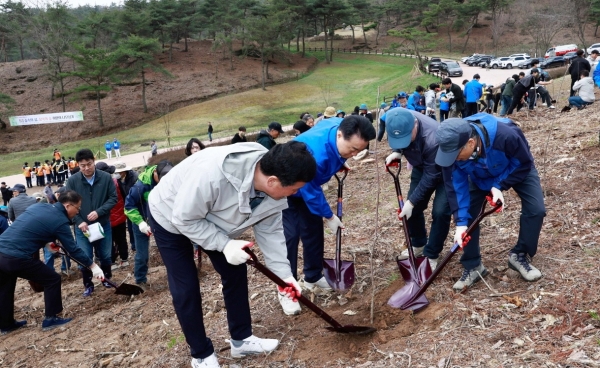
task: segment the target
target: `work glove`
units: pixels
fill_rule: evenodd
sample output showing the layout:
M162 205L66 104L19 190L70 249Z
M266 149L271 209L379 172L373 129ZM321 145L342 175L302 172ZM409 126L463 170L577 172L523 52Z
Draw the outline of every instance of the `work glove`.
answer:
M398 160L400 160L402 156L402 154L398 152L392 152L391 154L386 157L385 162L386 165L390 165L393 161Z
M143 221L138 225L140 231L148 236L152 236L152 232L150 226L144 221Z
M334 215L331 218L326 220L327 226L335 233L337 232L338 228L338 227L343 229L344 227L343 223L341 221L338 216Z
M463 240L466 233L466 231L468 227L466 226L456 226L456 228L454 238L454 242L458 244L461 248L462 250L463 244Z
M401 212L400 212L398 216L399 216L400 220L402 220L402 217L406 216L407 221L412 215L412 213L414 206L409 199L404 203L404 205Z
M93 274L93 278L103 281L105 277L104 273L100 267L95 263L94 262L90 268Z
M351 168L347 162L344 162L343 167L338 171L351 170Z
M45 248L46 246L46 250L53 254L57 253L58 252L60 248L53 242L48 242L50 243L46 243Z
M426 108L426 115L428 115L429 116L434 114L435 112L435 110L431 108L427 107L429 108Z
M494 206L496 204L499 199L502 204L502 207L503 209L505 201L503 196L502 191L494 187L491 188L492 200Z
M244 251L245 248L249 248L253 246L253 243L247 241L241 240L230 240L226 245L223 251L226 258L227 262L233 265L239 265L246 262L251 256Z
M287 297L291 299L295 302L297 302L297 297L301 295L301 290L299 285L295 278L292 276L283 280L283 281L290 286L283 288L279 286L278 285L278 290L280 294L286 294Z

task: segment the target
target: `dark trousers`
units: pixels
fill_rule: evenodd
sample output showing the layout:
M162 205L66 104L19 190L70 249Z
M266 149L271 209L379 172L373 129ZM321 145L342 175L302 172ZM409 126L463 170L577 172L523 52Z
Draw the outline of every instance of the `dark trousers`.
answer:
M527 91L526 87L521 84L517 84L513 89L513 95L510 107L508 108L507 115L511 115L516 107L521 104L521 100Z
M451 219L451 213L445 189L444 183L441 179L435 189L428 192L422 202L415 205L412 215L407 221L411 242L413 247L421 247L425 246L424 255L431 259L437 259L442 250L449 231ZM408 197L409 198L419 184L423 176L422 170L413 167L411 174L411 179ZM429 201L435 190L435 196L432 209L432 223L429 238L427 236L426 224L425 220L424 211L428 207Z
M50 317L55 316L63 310L61 294L61 276L38 259L28 258L17 258L0 253L0 328L10 328L14 323L14 296L17 278L21 278L39 283L44 286L45 316Z
M303 249L303 257L304 265L303 269L305 281L313 283L321 279L323 267L324 241L323 218L320 216L312 214L302 198L292 197L288 197L288 208L282 211L284 234L286 239L287 255L294 278L298 279L297 275L298 261L298 249L300 240L302 241Z
M116 260L118 254L123 262L128 260L128 247L126 235L127 233L127 229L126 222L112 227L112 239L113 241L111 258L113 264Z
M449 111L447 110L440 110L440 122L442 122L447 119L448 119L449 115Z
M380 142L381 142L385 133L386 124L383 120L379 119L378 130L377 137L377 141Z
M26 184L27 188L32 188L32 182L31 177L27 177L25 178L26 180Z
M516 245L512 248L511 253L524 253L532 257L536 254L544 217L546 216L543 194L538 173L534 166L523 181L517 184L512 187L519 196L521 200L521 207L520 226L518 238ZM471 239L465 247L460 261L464 268L469 270L476 267L481 263L480 246L479 238L480 236L480 229L478 225L471 234ZM488 192L480 189L470 183L470 207L469 211L471 218L469 225L475 218L478 214Z
M463 117L467 117L475 114L478 113L478 103L476 102L468 102L467 101L465 111L466 109L466 116Z
M45 182L44 177L42 174L41 176L37 176L37 185L40 186L45 186Z
M133 231L133 226L132 222L128 219L126 220L127 226L127 233L128 231L131 246L131 250L134 251L136 250L135 243L135 239Z
M575 90L574 92L573 87L576 81L579 80L580 77L578 75L574 80L572 76L571 78L570 95L570 97L575 95Z
M169 289L172 295L174 308L179 321L187 343L190 347L192 357L202 359L211 355L214 351L213 344L206 334L203 322L202 301L197 270L194 260L194 252L192 243L185 235L171 233L163 228L151 217L150 222L158 248L167 270ZM209 257L215 270L220 274L223 287L223 291L229 329L232 340L242 340L252 335L251 319L249 303L247 273L246 263L235 266L228 263L223 253L218 251L209 251L203 250Z

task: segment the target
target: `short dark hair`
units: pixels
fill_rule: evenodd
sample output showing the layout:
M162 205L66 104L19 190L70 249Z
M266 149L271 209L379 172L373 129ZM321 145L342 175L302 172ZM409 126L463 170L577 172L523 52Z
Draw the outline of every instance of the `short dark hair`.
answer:
M425 90L425 88L423 86L419 85L417 85L415 91L421 93L419 92L424 92Z
M590 76L589 75L589 71L588 70L584 70L581 72L581 76L586 77Z
M82 149L78 150L75 157L76 157L76 161L79 162L83 160L95 160L95 158L93 153L90 149L84 148L86 149Z
M440 87L439 84L435 83L431 83L429 86L430 90L435 90L435 89Z
M444 85L447 84L452 84L452 82L450 78L447 78L443 79L441 83Z
M67 190L65 191L60 193L60 195L58 199L58 202L63 204L68 203L76 204L81 202L82 198L80 194L73 190Z
M202 150L206 148L204 144L197 138L193 137L195 138L191 138L189 142L187 143L185 151L186 156L190 156L192 153L191 151L193 143L197 143L199 146L201 151Z
M592 50L591 54L596 54L596 55L600 54L600 52L597 50Z
M462 85L464 85L470 81L466 79L465 78L462 82Z
M582 56L584 54L584 50L580 49L578 51L577 49L576 55L578 56Z
M375 130L372 124L366 117L358 115L349 115L343 119L337 131L341 131L344 139L348 140L354 135L358 136L367 142L375 138L376 134Z
M240 126L238 129L238 131L242 131L246 132L246 130L245 126Z
M535 58L537 59L533 59L531 62L531 64L532 68L539 64L539 59Z
M283 144L278 144L275 146L260 159L260 171L267 176L276 176L284 187L293 185L298 182L310 182L316 174L317 167L315 159L309 151L304 143L296 141L290 141Z
M520 72L519 75L520 76L525 76L525 73L524 72Z

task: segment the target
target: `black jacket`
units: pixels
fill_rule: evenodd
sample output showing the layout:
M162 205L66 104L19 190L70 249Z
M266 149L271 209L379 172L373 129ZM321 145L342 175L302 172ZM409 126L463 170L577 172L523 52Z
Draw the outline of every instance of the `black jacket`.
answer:
M3 200L8 201L13 197L13 193L10 191L8 187L4 188L0 188L0 192L1 190Z
M456 102L456 111L461 111L466 107L466 103L464 95L462 90L459 85L452 83L450 89L448 91L453 93L453 97L449 100L450 105L451 105Z
M110 174L99 170L95 170L95 177L92 187L87 181L82 172L78 172L69 178L66 186L67 190L73 190L82 196L81 208L79 214L75 216L73 220L78 227L83 222L89 224L97 222L102 223L110 222L110 212L117 202L118 199L115 185ZM87 220L87 215L93 211L97 211L98 218L95 222Z
M233 144L241 142L247 142L247 138L246 136L242 137L238 134L240 133L236 133L232 139L231 142L231 144Z
M122 197L125 199L128 194L130 190L135 184L138 179L138 175L135 171L131 170L128 170L124 181L118 180L117 180Z
M256 142L262 145L269 150L276 145L275 141L269 133L265 130L261 130L258 135L257 140Z
M577 57L572 60L570 65L568 69L569 74L570 73L572 81L573 80L579 80L580 78L581 72L584 70L591 71L591 67L589 63L585 58L581 57Z

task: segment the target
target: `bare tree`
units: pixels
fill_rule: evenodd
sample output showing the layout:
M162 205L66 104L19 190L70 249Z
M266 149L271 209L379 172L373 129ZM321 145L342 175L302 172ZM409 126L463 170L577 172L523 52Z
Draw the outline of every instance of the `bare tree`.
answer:
M522 10L521 12L524 16L521 22L521 26L524 31L533 38L535 45L535 50L536 54L543 54L550 46L555 36L562 30L566 28L569 22L569 13L566 8L569 2L562 0L549 0L541 7L527 1L522 1L520 5Z
M590 17L591 5L591 0L571 0L570 3L571 3L569 7L570 13L574 27L577 31L578 38L581 42L581 48L583 49L587 48L588 45L585 38L585 32L586 26Z

